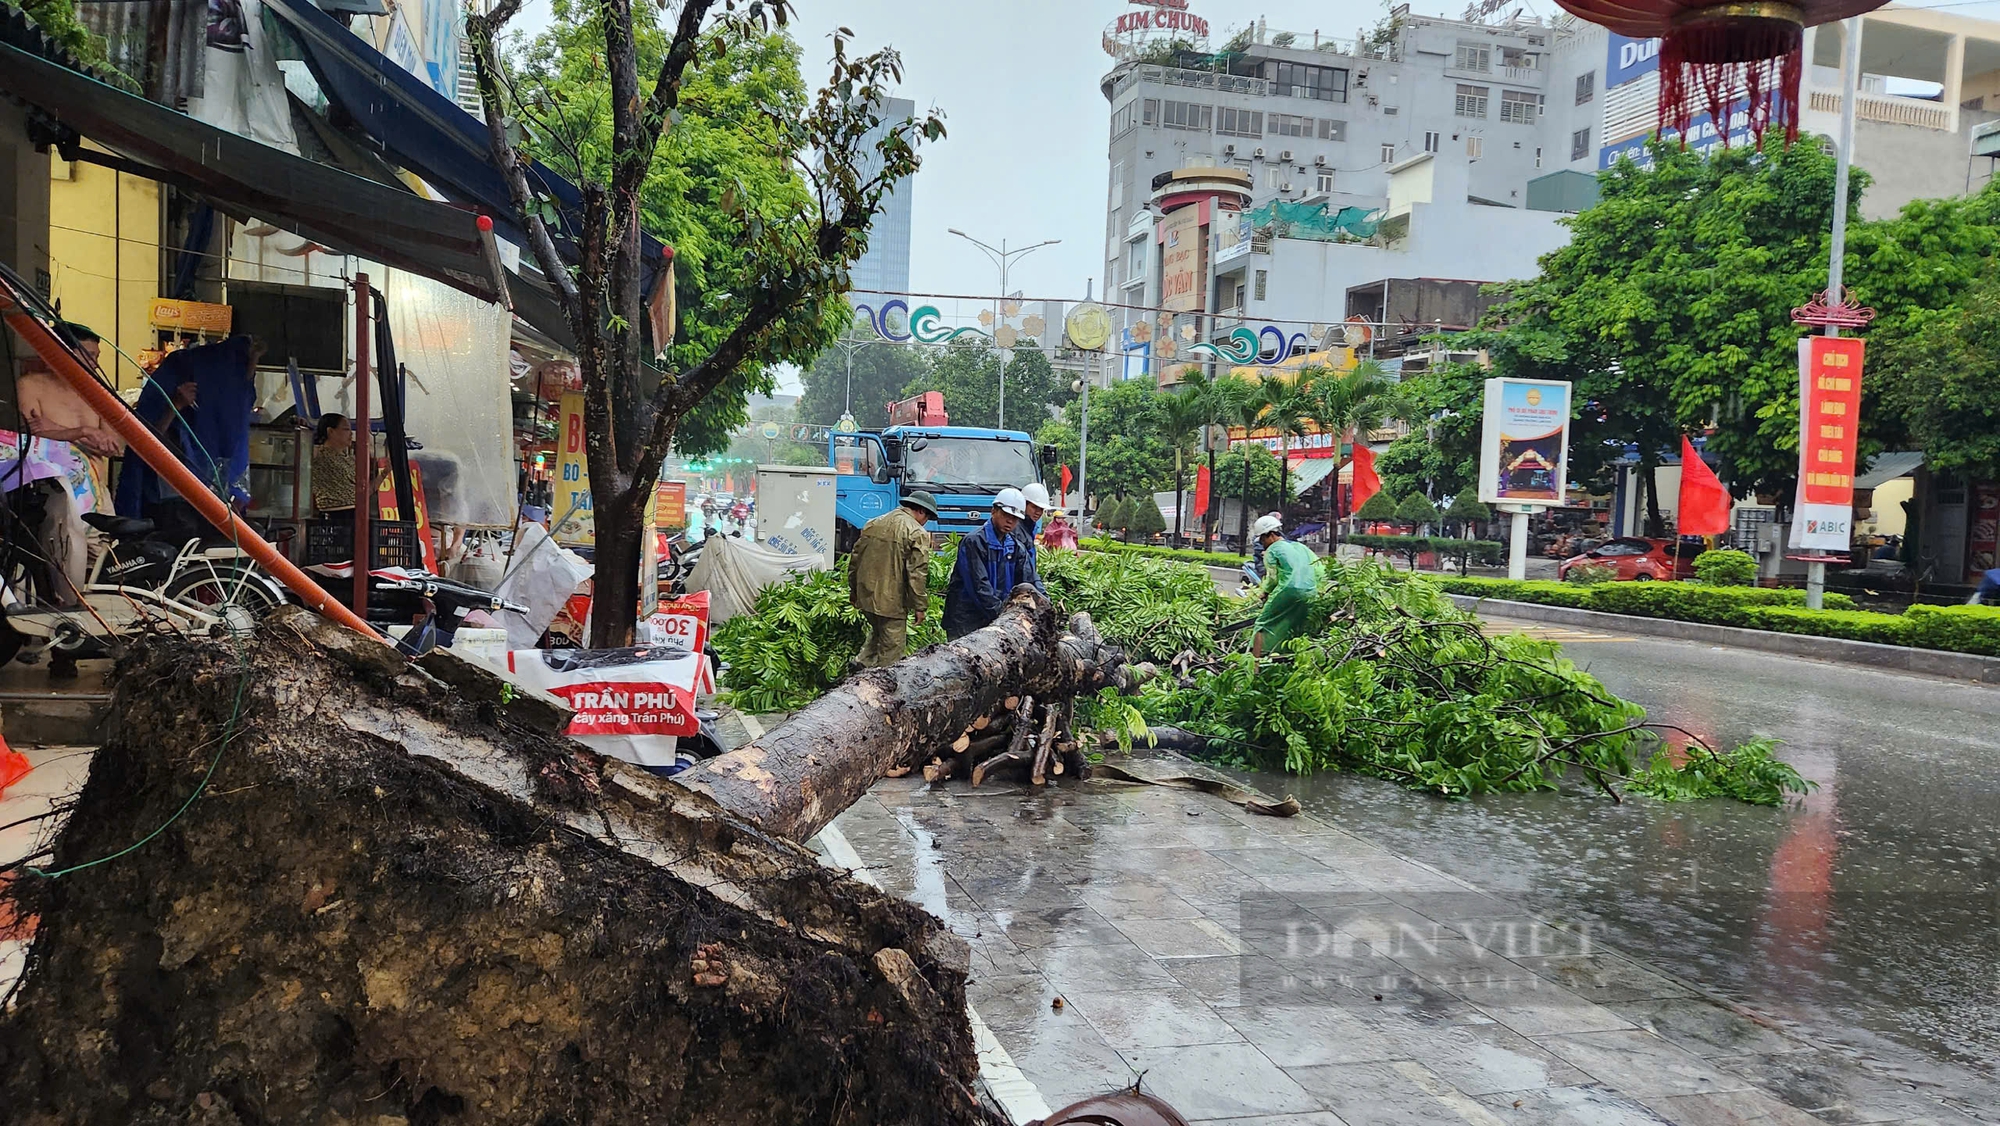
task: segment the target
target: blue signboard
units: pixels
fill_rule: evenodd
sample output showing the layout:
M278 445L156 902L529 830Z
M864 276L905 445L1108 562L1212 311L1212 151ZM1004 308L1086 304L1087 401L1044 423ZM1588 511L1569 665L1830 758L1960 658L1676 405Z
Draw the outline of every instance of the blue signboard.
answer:
M1629 157L1639 168L1651 168L1653 158L1645 146L1651 135L1646 133L1603 148L1600 152L1600 169L1609 169L1623 158ZM1709 114L1703 112L1691 118L1686 146L1704 154L1723 145L1723 136L1717 131ZM1749 127L1748 101L1740 100L1730 106L1728 118L1728 143L1730 147L1753 146L1755 142ZM1662 128L1661 137L1671 142L1679 140L1678 132L1670 128Z
M1605 87L1609 89L1622 85L1657 70L1661 39L1636 39L1610 32Z

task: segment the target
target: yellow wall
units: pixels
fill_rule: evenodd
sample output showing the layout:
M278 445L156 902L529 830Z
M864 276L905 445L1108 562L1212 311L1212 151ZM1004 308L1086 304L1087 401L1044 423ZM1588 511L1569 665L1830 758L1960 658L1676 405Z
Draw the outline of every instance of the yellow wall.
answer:
M106 341L102 361L121 389L136 386L143 374L128 358L114 356L112 343L129 356L153 346L155 338L147 320L151 301L161 295L159 240L161 223L160 187L156 182L83 162L65 163L51 154L49 261L53 296L65 317L95 329Z

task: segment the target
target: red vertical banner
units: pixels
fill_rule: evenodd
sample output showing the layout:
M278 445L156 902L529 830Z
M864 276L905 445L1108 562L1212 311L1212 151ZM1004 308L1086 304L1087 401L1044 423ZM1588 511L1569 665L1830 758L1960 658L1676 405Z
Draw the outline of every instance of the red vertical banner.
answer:
M1195 494L1192 514L1197 517L1206 516L1209 507L1211 490L1211 477L1209 468L1204 465L1197 468Z
M1800 465L1790 547L1808 550L1846 552L1851 548L1853 497L1865 341L1859 338L1814 335L1800 339L1801 385Z

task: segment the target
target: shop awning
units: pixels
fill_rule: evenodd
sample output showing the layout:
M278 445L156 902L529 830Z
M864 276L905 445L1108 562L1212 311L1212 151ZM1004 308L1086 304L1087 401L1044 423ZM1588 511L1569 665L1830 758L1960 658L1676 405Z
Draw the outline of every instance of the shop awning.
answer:
M498 235L525 249L527 241L505 181L492 162L487 124L380 52L309 0L265 0L265 7L292 30L321 89L396 164L419 175L457 202L470 204L494 218ZM565 231L554 232L561 242L574 234L581 212L581 192L565 178L535 161L527 168L530 182L557 200L564 215ZM647 263L662 262L661 243L642 233L642 256ZM544 316L533 316L523 313L546 331L556 331ZM649 265L644 289L650 293L655 270Z
M501 297L484 255L476 214L307 160L215 127L0 42L0 90L43 112L49 119L111 152L111 159L93 153L90 158L198 194L238 220L261 220L284 228L316 243L428 277L490 302Z
M1295 494L1300 495L1322 482L1340 463L1340 459L1334 457L1302 458L1291 467L1290 476L1291 485Z
M1858 489L1872 489L1910 473L1923 465L1926 456L1920 451L1882 452L1872 459L1867 470L1857 476L1853 486Z

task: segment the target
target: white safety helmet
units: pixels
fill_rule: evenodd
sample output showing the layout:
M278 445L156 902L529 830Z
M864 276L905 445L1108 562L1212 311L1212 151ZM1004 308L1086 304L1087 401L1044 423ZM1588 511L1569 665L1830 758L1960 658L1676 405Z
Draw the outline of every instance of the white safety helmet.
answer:
M1279 517L1275 515L1265 515L1257 519L1253 524L1251 530L1252 539L1260 539L1267 534L1280 532L1282 526Z
M1025 518L1025 499L1021 489L1009 487L1000 490L995 499L995 506L1004 512L1018 518Z
M1030 482L1022 491L1026 503L1046 510L1050 507L1051 497L1047 488L1041 482Z

